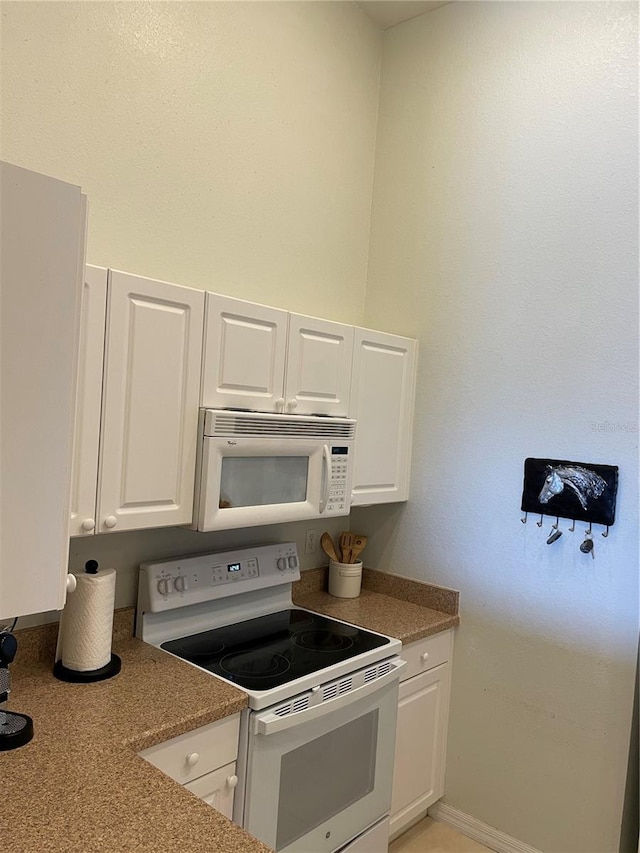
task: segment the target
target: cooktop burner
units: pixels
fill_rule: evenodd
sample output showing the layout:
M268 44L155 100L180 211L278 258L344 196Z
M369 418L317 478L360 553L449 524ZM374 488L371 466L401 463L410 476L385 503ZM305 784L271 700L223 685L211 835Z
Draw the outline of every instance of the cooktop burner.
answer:
M389 643L388 639L365 630L299 609L290 609L162 643L162 648L248 690L268 690Z

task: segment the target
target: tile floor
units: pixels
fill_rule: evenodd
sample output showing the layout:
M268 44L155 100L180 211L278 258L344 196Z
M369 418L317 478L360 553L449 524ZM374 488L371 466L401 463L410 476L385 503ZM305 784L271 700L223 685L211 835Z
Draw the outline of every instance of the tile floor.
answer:
M468 838L454 829L443 823L437 822L430 818L426 817L413 826L405 833L392 842L389 848L389 853L494 853L490 849Z

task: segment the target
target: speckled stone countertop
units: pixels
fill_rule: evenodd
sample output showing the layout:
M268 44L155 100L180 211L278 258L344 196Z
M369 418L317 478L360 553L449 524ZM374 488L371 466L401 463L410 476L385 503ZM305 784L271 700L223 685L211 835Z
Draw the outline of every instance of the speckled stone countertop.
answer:
M132 637L132 609L115 613L113 650L122 657L122 672L111 680L87 685L62 683L51 675L58 624L17 632L20 648L14 667L10 709L33 717L35 734L31 743L17 750L0 753L0 769L6 784L0 815L0 838L11 853L204 853L272 853L271 848L258 841L137 755L138 751L247 708L246 694ZM365 568L362 592L357 599L337 599L326 592L327 568L305 571L293 588L295 604L410 642L458 625L458 592Z
M400 639L404 644L412 642L459 625L459 592L372 569L363 569L362 588L359 597L351 599L337 598L326 592L328 568L303 571L301 580L293 585L293 601L299 606Z
M6 785L0 813L0 836L6 849L14 853L212 853L269 853L270 849L138 756L135 752L234 713L248 706L245 693L131 637L131 611L116 614L113 649L122 659L122 671L117 677L94 684L70 684L56 680L51 673L57 626L16 632L20 645L13 676L10 709L30 715L34 722L35 738L24 747L0 754L0 770Z

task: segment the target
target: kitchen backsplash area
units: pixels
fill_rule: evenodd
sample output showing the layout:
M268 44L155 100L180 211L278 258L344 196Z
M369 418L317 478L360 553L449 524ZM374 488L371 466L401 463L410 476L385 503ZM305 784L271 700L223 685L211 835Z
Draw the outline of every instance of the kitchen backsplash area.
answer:
M109 534L72 538L70 545L69 571L75 573L82 572L87 560L96 559L101 568L114 568L117 573L115 607L121 608L135 605L137 595L138 567L144 561L166 559L177 555L201 553L268 543L289 541L296 542L302 571L327 564L327 559L320 548L320 535L326 530L335 536L344 530L350 529L350 518L346 517L332 520L309 521L210 533L203 533L181 528L160 528L152 530L124 531L115 535ZM25 627L55 621L60 615L55 611L19 617L18 627ZM311 553L305 553L305 539L309 530L316 532L317 549Z

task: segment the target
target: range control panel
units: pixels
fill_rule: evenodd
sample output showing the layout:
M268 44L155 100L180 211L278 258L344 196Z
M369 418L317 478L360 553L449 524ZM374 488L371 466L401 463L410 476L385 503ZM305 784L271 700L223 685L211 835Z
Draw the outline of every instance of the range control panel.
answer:
M189 556L140 565L139 600L143 599L146 610L155 612L225 597L236 594L292 582L300 578L298 554L295 543L281 543L245 549Z

